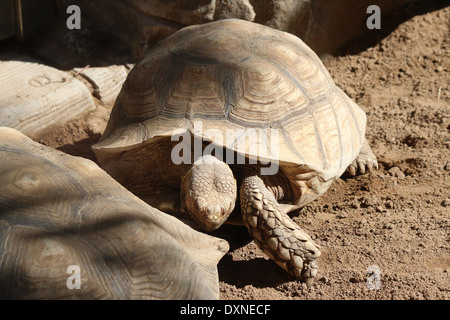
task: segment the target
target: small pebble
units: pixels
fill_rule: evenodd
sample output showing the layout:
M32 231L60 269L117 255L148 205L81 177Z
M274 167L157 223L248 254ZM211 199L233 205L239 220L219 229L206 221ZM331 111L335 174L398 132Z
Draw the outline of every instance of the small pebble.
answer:
M338 214L337 217L341 219L347 218L347 214L344 212L342 212Z
M390 209L394 208L394 204L393 201L389 200L388 199L385 203L385 207L388 209Z
M357 277L352 277L348 280L352 283L356 283L360 282L359 279L355 278Z
M364 208L371 207L371 206L375 206L376 204L376 203L372 198L368 197L364 197L361 202L361 206Z
M399 169L401 168L396 167L393 167L387 171L393 176L396 177L401 180L402 180L406 178L405 174Z
M355 201L356 202L352 202L350 206L354 209L358 209L360 207L359 203Z

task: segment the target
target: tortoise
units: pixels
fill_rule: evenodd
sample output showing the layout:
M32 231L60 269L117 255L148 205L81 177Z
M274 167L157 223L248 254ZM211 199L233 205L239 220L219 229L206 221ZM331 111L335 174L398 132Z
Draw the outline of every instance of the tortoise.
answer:
M15 129L1 127L0 135L0 299L219 299L219 289L217 263L228 250L228 243L224 240L194 230L174 217L149 206L115 181L92 161L72 156L34 142Z
M91 147L101 165L115 179L138 196L161 210L172 213L186 212L206 231L214 230L225 222L237 223L236 214L261 250L290 274L310 284L318 269L316 260L320 255L319 246L290 218L289 213L306 205L324 193L334 181L346 171L353 175L367 172L377 167L377 161L365 138L366 113L335 85L329 73L317 55L302 41L293 35L254 23L235 19L228 19L184 28L161 41L147 52L145 56L130 72L113 107L105 130L99 141Z

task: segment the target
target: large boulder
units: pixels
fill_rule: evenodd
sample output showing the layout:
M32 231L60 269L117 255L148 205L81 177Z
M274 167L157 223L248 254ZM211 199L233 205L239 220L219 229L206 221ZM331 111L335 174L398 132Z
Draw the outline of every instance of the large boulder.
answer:
M222 19L235 18L253 21L255 17L255 13L252 6L248 0L169 0L153 0L149 1L145 0L124 0L139 11L148 15L154 16L177 22L186 25L198 24Z
M84 25L89 25L94 32L103 33L107 32L127 43L132 50L134 59L141 58L147 48L181 28L188 25L199 24L221 19L236 18L252 21L297 35L318 54L333 53L340 48L355 39L371 32L377 32L367 28L366 22L371 14L366 12L369 5L376 5L380 7L382 17L393 15L410 3L417 2L421 0L399 0L395 1L381 0L261 0L119 0L101 1L79 0L75 1L63 0L56 0L61 12L67 16L64 9L71 4L76 4L80 6Z
M81 30L66 30L66 34L73 33L85 38L87 33L92 40L104 43L104 39L108 40L111 36L120 40L128 46L135 61L142 57L147 48L187 25L200 24L217 20L231 18L238 18L253 21L255 14L249 0L114 0L102 1L80 0L56 0L59 14L63 19L67 19L66 8L70 5L79 5L81 13Z
M367 19L370 17L371 13L367 14L367 8L371 5L377 5L380 9L381 15L385 17L393 13L397 10L401 10L407 4L420 1L418 0L398 0L394 1L384 0L335 0L331 1L327 0L252 0L251 2L255 8L256 14L255 21L272 27L281 30L289 32L298 36L316 52L320 55L326 53L333 53L340 48L348 43L352 40L374 31L369 29L366 24Z
M87 87L77 78L68 73L42 64L27 56L16 55L13 60L0 60L0 103L0 126L13 128L32 138L38 138L51 126L65 123L70 120L82 117L96 108L91 94Z

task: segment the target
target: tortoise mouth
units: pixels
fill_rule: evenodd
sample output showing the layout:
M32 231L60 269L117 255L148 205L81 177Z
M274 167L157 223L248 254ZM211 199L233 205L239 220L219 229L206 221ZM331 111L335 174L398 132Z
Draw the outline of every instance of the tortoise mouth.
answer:
M185 209L189 214L197 223L203 230L208 231L212 231L218 229L228 218L231 213L234 209L235 205L235 200L231 201L227 204L222 203L220 204L209 203L206 206L199 203L198 199L197 199L189 203L184 202Z

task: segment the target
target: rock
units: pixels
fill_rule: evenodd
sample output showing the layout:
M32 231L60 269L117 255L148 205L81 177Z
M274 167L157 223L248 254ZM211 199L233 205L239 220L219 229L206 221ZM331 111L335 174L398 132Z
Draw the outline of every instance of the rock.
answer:
M342 219L347 218L347 214L345 212L341 212L336 216L340 219Z
M116 65L105 67L77 68L73 70L85 78L93 86L94 92L94 96L98 98L105 105L113 105L117 96L118 95L127 76L129 70L124 66Z
M299 37L320 56L329 53L334 53L352 40L369 33L378 32L367 28L366 22L370 15L366 13L368 7L373 4L371 0L337 0L333 1L323 0L173 0L127 0L105 1L78 0L77 4L83 14L83 19L92 25L94 34L97 30L107 30L113 37L117 36L132 47L136 57L140 57L147 48L184 26L204 23L222 19L237 18L252 21L294 34ZM393 16L407 4L420 1L418 0L400 0L394 1L382 0L377 2L384 17ZM72 3L68 0L56 0L62 16L67 19L65 8Z
M366 197L368 196L361 198L361 207L366 208L376 206L376 201L370 197Z
M402 180L406 178L405 174L399 169L401 168L396 167L393 167L387 171L393 176L396 177L400 180Z
M253 7L248 0L182 0L169 1L165 0L124 0L139 11L148 15L159 17L180 23L186 25L200 24L206 22L224 19L235 18L251 21L255 19L255 13Z
M447 162L444 166L444 170L446 171L450 171L450 162Z
M185 26L172 20L145 13L140 11L139 6L143 1L136 1L135 5L129 4L127 0L103 1L78 0L76 4L80 7L82 15L82 30L88 28L95 39L104 40L109 43L114 42L116 49L120 49L124 51L128 50L125 55L130 55L133 61L127 62L136 62L142 57L147 49L168 36ZM66 0L56 0L59 15L65 22L67 18L66 9L74 1ZM186 1L185 5L180 5L180 8L189 9L189 4L194 1ZM157 8L154 3L164 1L148 1L150 6ZM67 35L74 33L74 30L67 30ZM209 1L203 1L197 0L196 3L208 3ZM166 11L169 3L176 3L176 1L167 1Z
M95 106L91 93L83 83L67 73L42 64L26 56L22 56L10 61L0 61L0 95L1 99L0 106L0 125L13 128L32 138L38 138L50 125L59 124L80 117L90 111L95 110Z
M449 207L450 205L450 198L448 198L446 199L441 202L441 204L444 208L445 207Z
M350 283L357 283L362 282L360 281L362 280L357 277L351 277L349 280Z
M263 1L261 0L252 0L256 13L255 21L296 35L303 39L313 50L320 55L327 53L335 53L336 50L355 39L371 32L377 32L377 30L371 30L367 28L366 22L370 15L366 13L368 7L374 3L370 0L337 0L333 1L323 0L300 0L296 1L278 0ZM417 2L419 0L402 0L394 1L382 0L376 2L382 12L383 16L393 14L409 3ZM259 14L262 10L265 14Z
M394 225L390 223L386 222L387 223L383 223L382 229L388 229L390 230L394 228Z
M388 199L385 203L385 207L388 209L392 209L394 208L394 204L393 201L389 200Z
M249 0L222 0L216 2L214 20L219 20L223 19L236 18L245 20L250 21L254 21L255 16L255 12L252 5L250 4ZM213 0L210 2L214 2Z
M77 4L82 12L83 28L89 27L92 35L117 39L130 49L132 57L136 61L140 59L148 48L185 26L199 24L222 19L236 18L253 21L256 14L249 0L125 0L103 1L78 0ZM66 7L72 3L68 0L56 0L61 17L67 20Z
M354 201L350 204L351 208L356 209L360 208L360 206L359 202L355 201Z

